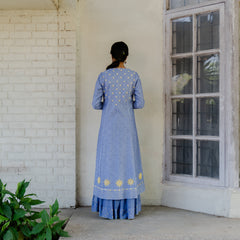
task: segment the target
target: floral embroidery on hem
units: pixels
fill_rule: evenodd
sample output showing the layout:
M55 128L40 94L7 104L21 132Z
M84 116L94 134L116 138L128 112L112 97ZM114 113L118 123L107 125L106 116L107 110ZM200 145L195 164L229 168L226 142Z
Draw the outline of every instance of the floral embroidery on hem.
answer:
M107 179L104 180L104 185L107 186L110 184L110 181Z

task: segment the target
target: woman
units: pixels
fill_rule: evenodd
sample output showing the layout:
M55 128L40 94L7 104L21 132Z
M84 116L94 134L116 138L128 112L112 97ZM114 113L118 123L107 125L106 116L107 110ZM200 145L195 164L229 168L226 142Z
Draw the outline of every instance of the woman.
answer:
M92 202L92 211L99 212L99 216L110 219L133 219L141 210L141 202L140 195L145 189L141 160L138 137L137 132L134 113L134 109L143 108L145 103L141 84L139 76L136 72L125 67L124 64L128 55L128 46L123 42L116 42L111 46L112 63L107 68L107 70L99 74L96 84L92 104L93 108L102 110L102 115L98 138L96 160L96 164L93 195Z

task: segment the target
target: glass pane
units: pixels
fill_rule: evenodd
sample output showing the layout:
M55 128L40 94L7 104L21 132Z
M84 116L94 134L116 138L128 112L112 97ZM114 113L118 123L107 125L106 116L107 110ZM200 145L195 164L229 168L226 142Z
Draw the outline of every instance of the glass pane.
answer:
M172 9L186 6L196 4L203 2L206 2L210 0L170 0L170 9Z
M192 99L176 99L172 101L172 134L175 135L192 135Z
M202 50L219 48L219 12L217 11L215 12L208 13L206 14L202 14L197 16L197 50Z
M219 134L219 99L218 97L215 97L211 98L198 98L197 101L197 134L200 135L207 135L218 136Z
M192 158L193 154L192 147L192 141L190 140L173 140L172 143L172 173L177 174L186 174L191 175L192 173Z
M192 58L184 58L182 59L173 59L172 62L172 94L174 95L187 94L191 94L192 92Z
M197 141L197 176L204 176L214 178L219 178L219 142L215 141Z
M191 52L192 50L192 17L186 17L182 18L176 19L172 21L172 52L174 53L178 53Z
M219 92L219 56L220 55L216 54L215 55L205 56L201 56L197 58L197 92L200 93L204 93Z

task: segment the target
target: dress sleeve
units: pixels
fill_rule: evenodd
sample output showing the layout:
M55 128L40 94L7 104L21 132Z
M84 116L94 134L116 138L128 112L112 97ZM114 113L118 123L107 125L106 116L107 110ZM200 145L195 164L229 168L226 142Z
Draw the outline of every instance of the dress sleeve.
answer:
M136 83L133 94L135 98L135 101L133 103L133 108L136 109L140 109L144 107L145 102L144 98L143 93L141 82L139 75L137 73Z
M100 73L96 82L93 98L92 103L92 107L95 109L99 110L103 109L103 94L102 77L102 73Z

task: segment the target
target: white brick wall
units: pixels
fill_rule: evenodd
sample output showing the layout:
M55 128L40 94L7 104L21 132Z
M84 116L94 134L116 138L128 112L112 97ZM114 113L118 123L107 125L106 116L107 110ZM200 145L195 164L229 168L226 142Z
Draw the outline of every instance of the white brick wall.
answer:
M0 177L11 189L15 189L17 182L24 179L31 180L29 191L37 193L39 198L46 201L45 205L52 204L57 197L61 207L75 206L75 86L75 26L71 15L66 12L48 11L41 11L0 11Z

